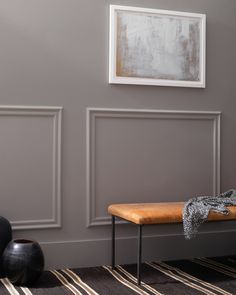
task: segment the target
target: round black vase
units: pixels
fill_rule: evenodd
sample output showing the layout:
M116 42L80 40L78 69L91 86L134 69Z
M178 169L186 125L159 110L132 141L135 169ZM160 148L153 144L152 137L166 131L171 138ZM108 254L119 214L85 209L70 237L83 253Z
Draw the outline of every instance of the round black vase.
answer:
M7 278L14 284L23 286L30 285L36 281L42 273L44 268L44 256L42 251L39 245L36 241L27 240L23 239L17 239L11 241L4 250L2 258L2 264L4 273Z
M10 222L5 218L0 216L0 274L1 278L3 276L2 261L2 256L3 252L7 245L11 240L12 238L12 228Z

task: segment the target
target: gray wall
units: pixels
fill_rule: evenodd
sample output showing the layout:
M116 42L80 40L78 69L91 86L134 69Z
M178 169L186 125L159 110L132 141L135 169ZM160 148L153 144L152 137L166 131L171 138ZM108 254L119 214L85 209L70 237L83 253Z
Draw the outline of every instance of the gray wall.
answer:
M236 118L235 114L236 22L236 2L227 0L174 0L121 0L117 1L93 0L43 0L39 1L19 0L0 0L0 33L1 39L0 62L0 166L1 208L0 213L11 220L14 227L14 237L35 239L41 243L45 254L47 267L98 265L109 262L110 246L110 229L106 213L107 204L114 202L143 202L171 200L185 200L199 194L210 194L236 187L235 180L236 170L235 161L236 139L235 134ZM121 85L108 85L108 8L111 3L116 4L203 13L207 14L207 89ZM204 225L199 236L195 240L185 241L182 234L182 225L152 227L146 229L145 259L169 259L208 255L218 255L235 254L235 222ZM135 241L136 229L129 225L120 225L118 229L118 262L135 262ZM221 112L221 135L220 139L219 115L209 112ZM174 111L163 114L159 110Z

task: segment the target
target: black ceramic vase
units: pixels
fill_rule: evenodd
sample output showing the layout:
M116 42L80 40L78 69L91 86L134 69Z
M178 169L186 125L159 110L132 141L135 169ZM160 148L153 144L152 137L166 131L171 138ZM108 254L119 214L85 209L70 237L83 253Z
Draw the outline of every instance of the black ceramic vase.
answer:
M5 218L0 216L0 274L1 278L3 276L2 263L2 255L4 250L9 242L11 241L12 237L12 230L10 222Z
M2 264L4 273L7 278L14 284L24 286L30 285L36 281L39 277L43 271L44 267L44 256L42 251L39 245L36 241L27 240L23 239L17 239L11 241L5 249L3 253L2 260Z

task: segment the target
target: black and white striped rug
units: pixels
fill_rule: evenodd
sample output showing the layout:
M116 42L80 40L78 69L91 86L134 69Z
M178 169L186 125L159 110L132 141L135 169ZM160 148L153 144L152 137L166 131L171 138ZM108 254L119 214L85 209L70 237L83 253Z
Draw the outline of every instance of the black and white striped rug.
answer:
M199 258L190 260L144 263L142 269L142 285L137 287L136 280L136 265L119 265L115 270L111 270L110 266L105 266L89 268L67 269L45 271L38 281L32 287L25 287L13 286L7 278L0 279L0 295L35 295L51 295L70 294L79 295L83 294L96 295L128 295L137 294L146 295L151 294L162 295L184 295L188 294L195 295L203 294L212 295L217 295L221 294L225 295L236 294L236 257L219 257L217 258Z

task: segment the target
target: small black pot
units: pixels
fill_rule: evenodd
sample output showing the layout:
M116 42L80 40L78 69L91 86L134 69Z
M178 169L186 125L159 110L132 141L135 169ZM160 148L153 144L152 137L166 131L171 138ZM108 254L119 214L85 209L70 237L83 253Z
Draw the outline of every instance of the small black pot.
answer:
M36 241L27 240L23 239L17 239L11 241L5 249L3 253L2 260L2 264L4 273L7 278L14 284L23 286L30 285L36 281L39 277L43 271L44 267L44 256L42 251L39 245Z

